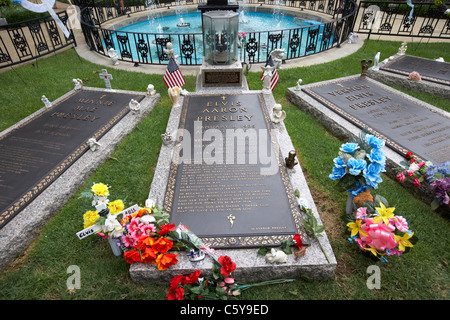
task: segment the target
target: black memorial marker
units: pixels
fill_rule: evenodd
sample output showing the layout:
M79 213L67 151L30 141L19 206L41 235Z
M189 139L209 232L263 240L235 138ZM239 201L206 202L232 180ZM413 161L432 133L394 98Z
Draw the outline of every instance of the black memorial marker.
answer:
M357 76L310 86L302 90L335 112L353 123L362 129L366 128L373 134L385 140L386 144L401 154L411 151L423 160L431 160L435 165L450 160L450 119L447 115L438 113L417 101L404 96L375 82Z
M27 121L13 130L0 137L0 228L4 227L7 223L69 167L89 148L88 141L91 138L99 139L129 111L128 103L133 99L140 101L145 97L141 95L127 94L83 89L73 93L63 100Z
M309 243L302 224L301 214L281 155L277 158L274 150L279 147L271 139L271 134L268 130L271 125L262 96L257 94L217 95L187 96L183 106L179 128L184 130L183 139L176 146L175 154L181 156L172 163L165 198L164 208L171 216L171 222L176 224L183 223L207 244L214 248L277 246L284 240L290 238L296 233L301 233L305 245ZM272 168L267 158L270 154L274 155ZM271 168L270 173L263 170Z
M380 70L391 72L408 76L411 72L415 71L419 73L422 79L441 84L445 85L450 86L450 63L442 62L437 61L408 55L403 55L399 57L390 61L381 67Z

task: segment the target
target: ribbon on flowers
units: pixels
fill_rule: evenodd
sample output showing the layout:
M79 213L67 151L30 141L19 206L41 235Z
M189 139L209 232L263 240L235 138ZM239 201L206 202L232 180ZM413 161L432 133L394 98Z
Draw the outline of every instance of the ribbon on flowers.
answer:
M393 231L395 230L395 227L389 223L387 225L382 221L378 223L373 223L372 219L366 219L364 224L361 225L361 229L366 232L368 236L360 236L361 240L365 242L370 246L378 250L383 251L389 249L393 249L399 244L395 239Z

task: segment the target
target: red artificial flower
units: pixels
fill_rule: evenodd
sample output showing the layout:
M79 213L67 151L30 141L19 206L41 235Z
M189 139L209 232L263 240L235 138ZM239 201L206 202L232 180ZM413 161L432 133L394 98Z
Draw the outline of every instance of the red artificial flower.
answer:
M147 235L143 235L138 239L137 246L138 247L143 251L148 247L150 247L155 243L155 239Z
M200 270L196 270L196 271L190 274L183 277L182 282L183 285L188 284L194 284L198 279L201 272Z
M297 234L294 235L293 239L295 242L295 246L296 246L300 249L304 248L303 247L302 238L301 240L301 235L297 233Z
M407 159L411 159L415 157L414 156L412 152L410 151L406 153L405 156Z
M126 262L131 264L135 262L142 262L141 257L139 252L135 250L129 250L131 251L127 251L124 253L124 257L126 261Z
M420 188L421 184L418 178L416 177L414 178L413 179L413 184L415 187Z
M222 266L220 270L221 274L226 277L228 277L232 271L233 272L236 268L236 264L232 261L230 257L226 256L220 256L218 259L218 261Z
M179 275L177 276L176 276L171 279L170 288L171 289L176 289L180 283L181 283L184 278L184 276L183 275Z
M165 253L172 249L173 245L173 241L166 238L160 238L155 242L153 243L152 248L156 251L161 253Z
M165 235L166 234L170 231L176 230L175 229L175 224L173 223L171 224L166 224L162 226L160 232L159 230L159 235L160 237Z
M178 287L175 289L169 289L169 294L168 292L167 299L170 300L183 300L184 296L184 288L182 287Z
M155 262L159 270L165 270L169 267L177 263L179 261L176 259L177 255L178 254L160 254L157 258Z

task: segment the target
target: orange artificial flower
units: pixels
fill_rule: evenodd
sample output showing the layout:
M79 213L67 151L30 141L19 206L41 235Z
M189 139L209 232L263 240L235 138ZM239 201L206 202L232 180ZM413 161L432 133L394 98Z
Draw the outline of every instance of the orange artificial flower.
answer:
M158 267L158 270L165 270L169 267L176 264L178 262L177 258L176 260L177 254L160 254L156 260L155 263Z
M148 209L142 208L141 207L139 211L132 214L129 216L136 217L141 217L145 212L146 214L147 210Z
M173 245L173 241L170 240L166 238L159 238L152 246L154 250L159 252L161 253L165 253L172 249Z
M156 261L157 257L157 252L150 247L147 247L142 254L143 262L148 263L152 263Z

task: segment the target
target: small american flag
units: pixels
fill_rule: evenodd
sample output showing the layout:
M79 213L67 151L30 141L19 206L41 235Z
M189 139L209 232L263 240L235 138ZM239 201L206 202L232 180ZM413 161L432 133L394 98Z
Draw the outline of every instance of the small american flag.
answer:
M181 88L185 83L185 81L182 75L182 74L173 58L170 58L167 68L164 75L163 80L167 87L170 88L177 86Z
M279 80L279 76L276 69L273 61L271 56L269 56L269 58L266 63L265 67L269 66L274 68L272 74L271 80L271 84L270 88L272 91L277 84ZM262 80L264 80L264 72L263 72L260 78Z

